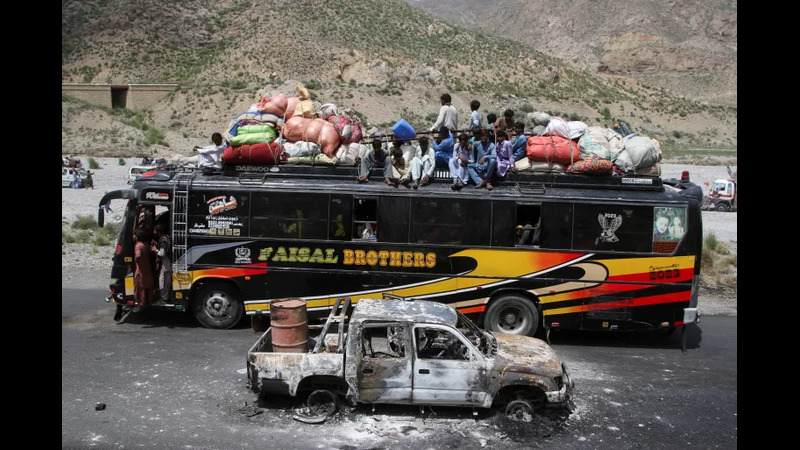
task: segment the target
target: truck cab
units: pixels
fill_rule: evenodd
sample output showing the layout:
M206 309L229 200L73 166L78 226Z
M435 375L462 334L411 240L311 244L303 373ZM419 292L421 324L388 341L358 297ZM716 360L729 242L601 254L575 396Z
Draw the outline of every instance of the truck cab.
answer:
M511 419L530 418L537 408L547 406L569 406L573 382L565 365L545 341L527 336L491 333L480 329L466 317L448 305L436 302L389 299L360 299L339 342L336 335L310 337L308 348L320 347L321 353L275 353L270 351L268 338L263 338L248 353L248 383L255 392L294 395L308 394L309 407L321 397L319 391L325 391L324 397L329 399L343 397L350 403L429 405L504 409ZM321 339L326 345L317 346L313 343Z
M736 211L738 206L738 199L737 184L735 180L729 179L716 179L711 190L704 199L703 205L704 209L709 209L723 212L730 211Z

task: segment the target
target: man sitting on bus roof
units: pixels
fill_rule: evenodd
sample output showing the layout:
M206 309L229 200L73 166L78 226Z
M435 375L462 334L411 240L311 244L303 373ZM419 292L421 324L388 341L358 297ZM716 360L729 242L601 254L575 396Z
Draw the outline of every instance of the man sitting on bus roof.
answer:
M360 167L357 181L361 183L365 183L369 181L369 177L372 169L376 167L383 168L385 175L386 171L386 164L391 165L391 159L388 152L382 143L382 135L380 132L376 132L371 135L372 141L372 147L365 155L363 159L357 160L356 164Z
M212 134L211 139L213 145L203 147L195 146L193 149L198 152L198 157L197 166L206 170L220 170L222 167L222 160L221 158L224 151L229 145L228 141L224 139L220 133L216 132Z

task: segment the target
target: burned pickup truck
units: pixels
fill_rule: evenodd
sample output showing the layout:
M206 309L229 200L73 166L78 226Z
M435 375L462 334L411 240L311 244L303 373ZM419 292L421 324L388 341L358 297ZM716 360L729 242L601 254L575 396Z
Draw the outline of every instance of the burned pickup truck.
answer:
M461 313L442 303L393 299L362 299L357 302L346 326L344 322L350 302L350 298L338 300L325 325L307 325L307 338L293 349L279 348L274 344L275 321L249 350L247 358L248 387L267 402L270 395L307 396L307 408L314 414L332 415L336 410L342 397L350 404L402 404L432 406L456 406L480 408L499 408L514 420L529 420L538 408L548 406L571 407L571 393L574 385L566 366L545 341L531 337L499 333L495 334L480 329Z

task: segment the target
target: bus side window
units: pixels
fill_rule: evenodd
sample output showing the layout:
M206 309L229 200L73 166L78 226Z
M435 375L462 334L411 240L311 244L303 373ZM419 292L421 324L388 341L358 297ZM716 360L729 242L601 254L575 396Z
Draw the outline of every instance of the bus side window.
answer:
M354 198L353 203L353 225L352 227L354 240L375 240L377 236L377 200L368 198Z

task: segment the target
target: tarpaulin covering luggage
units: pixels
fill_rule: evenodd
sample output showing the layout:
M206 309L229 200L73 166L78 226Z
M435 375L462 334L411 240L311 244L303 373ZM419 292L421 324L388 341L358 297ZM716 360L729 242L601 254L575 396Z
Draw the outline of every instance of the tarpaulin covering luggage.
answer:
M223 162L227 164L245 163L252 164L277 164L280 160L280 156L283 150L281 145L275 142L267 143L247 144L239 146L230 146L225 149L222 156Z
M529 158L535 161L561 164L567 166L580 159L580 154L578 146L575 141L559 136L530 136L527 141L526 153Z

